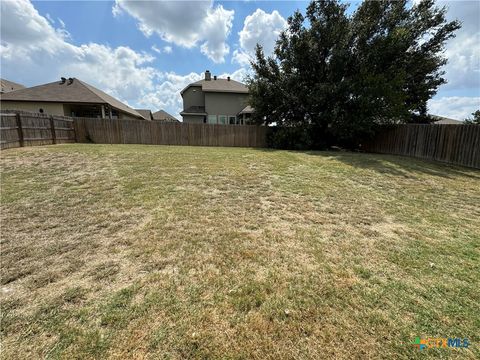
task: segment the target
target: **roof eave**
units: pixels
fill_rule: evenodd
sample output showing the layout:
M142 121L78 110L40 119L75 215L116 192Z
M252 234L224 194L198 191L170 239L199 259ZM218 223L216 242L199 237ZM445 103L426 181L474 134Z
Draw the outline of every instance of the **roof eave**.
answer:
M193 115L204 116L209 114L206 113L194 113L184 112L180 112L180 115Z
M180 91L180 93L182 96L183 98L183 93L190 87L202 87L202 85L201 84L197 84L193 83L188 85L187 85L184 89Z
M223 93L232 93L243 94L247 94L250 92L246 91L228 90L215 90L209 89L211 90L202 89L202 91L206 92Z

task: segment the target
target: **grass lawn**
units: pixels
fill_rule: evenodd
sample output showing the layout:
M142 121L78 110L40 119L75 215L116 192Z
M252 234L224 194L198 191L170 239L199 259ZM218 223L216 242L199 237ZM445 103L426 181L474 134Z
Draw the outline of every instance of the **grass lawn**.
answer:
M480 358L480 171L400 157L336 152L314 153L227 148L73 144L5 150L1 154L1 334L3 359L64 358L150 358L227 358L250 359L383 358L387 359L436 358ZM416 337L468 337L469 349L415 349L412 343Z

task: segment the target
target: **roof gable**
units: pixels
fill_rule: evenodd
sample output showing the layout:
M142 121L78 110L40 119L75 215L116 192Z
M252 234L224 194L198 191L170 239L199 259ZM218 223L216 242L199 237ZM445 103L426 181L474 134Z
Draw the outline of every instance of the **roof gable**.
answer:
M144 119L148 120L152 120L152 114L150 110L148 109L135 109L135 111L139 113Z
M0 79L1 91L1 93L5 93L9 92L14 91L25 88L22 84L16 83L15 82L4 79Z
M173 116L163 110L160 110L152 114L154 120L178 120Z

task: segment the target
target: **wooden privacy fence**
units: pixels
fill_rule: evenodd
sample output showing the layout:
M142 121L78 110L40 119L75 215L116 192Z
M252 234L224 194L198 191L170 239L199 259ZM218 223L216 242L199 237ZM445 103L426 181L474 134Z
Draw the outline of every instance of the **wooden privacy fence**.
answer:
M408 125L398 125L393 128L383 130L370 142L365 145L364 149L369 152L403 155L461 165L480 169L480 125L438 125L410 124Z
M74 122L72 118L60 116L50 116L42 114L23 112L2 111L0 114L0 145L1 149L16 147L51 144L75 142L75 137Z
M108 144L143 144L174 145L244 147L266 147L266 128L262 126L232 125L195 124L185 123L165 123L157 121L144 121L140 120L75 118L76 142L88 142Z
M74 118L16 111L1 110L0 139L1 149L23 146L41 145L71 142L88 142L108 144L147 144L170 145L227 146L252 147L266 147L267 127L261 126L166 123L154 121L118 119ZM410 156L476 168L480 168L480 125L415 125L397 125L397 126L383 130L370 142L364 145L364 151Z

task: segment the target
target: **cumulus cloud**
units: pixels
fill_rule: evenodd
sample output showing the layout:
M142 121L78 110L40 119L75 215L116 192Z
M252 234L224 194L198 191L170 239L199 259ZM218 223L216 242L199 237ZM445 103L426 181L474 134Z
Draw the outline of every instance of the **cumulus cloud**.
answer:
M462 120L469 117L476 110L480 109L480 97L465 97L453 96L451 97L438 97L430 100L429 105L429 113L433 115L438 115L448 117L453 119Z
M257 9L255 12L245 18L243 29L239 33L239 42L240 48L235 50L233 54L233 61L243 66L248 66L252 57L254 56L254 50L257 43L263 46L265 54L272 54L277 39L282 30L284 30L287 25L286 20L281 16L279 12L275 10L270 14L261 9Z
M157 75L157 71L148 65L154 59L150 54L137 52L127 47L122 46L114 48L104 45L92 43L78 46L68 43L68 33L62 28L56 29L42 16L38 12L28 0L1 1L1 28L2 38L1 45L2 76L30 85L48 82L63 76L74 76L86 81L98 87L123 101L130 103L135 103L137 98L154 87L153 81Z
M178 114L183 110L183 100L180 94L181 90L191 83L195 82L204 78L204 73L198 73L194 72L184 75L180 75L173 72L167 72L159 74L159 84L155 86L155 89L144 96L140 101L140 105L154 109L165 109L173 115L180 119L182 117ZM250 70L245 68L240 68L232 72L219 74L219 78L226 78L229 76L233 79L242 82Z
M159 54L163 54L161 53L167 54L171 54L173 50L171 46L165 46L162 48L157 47L159 46L153 45L152 44L151 48L153 51Z
M154 90L145 95L140 101L141 105L155 110L160 109L165 109L173 115L180 118L179 113L183 108L183 101L180 92L181 90L191 83L203 79L203 74L192 72L186 75L180 75L173 72L159 73L159 84L155 86Z
M462 27L457 33L455 38L448 41L446 48L445 55L448 59L448 62L444 69L446 73L445 76L448 82L444 89L480 89L480 23L478 19L480 12L480 3L476 1L450 1L446 2L438 2L440 6L446 5L448 7L447 16L449 20L457 19L462 22Z
M235 11L224 9L222 5L214 6L212 1L196 1L192 2L180 1L176 2L162 1L135 1L117 0L112 11L115 16L119 16L123 11L136 19L140 30L148 37L155 33L163 40L181 46L189 48L199 46L202 53L216 63L222 63L230 50L226 41L231 30Z

